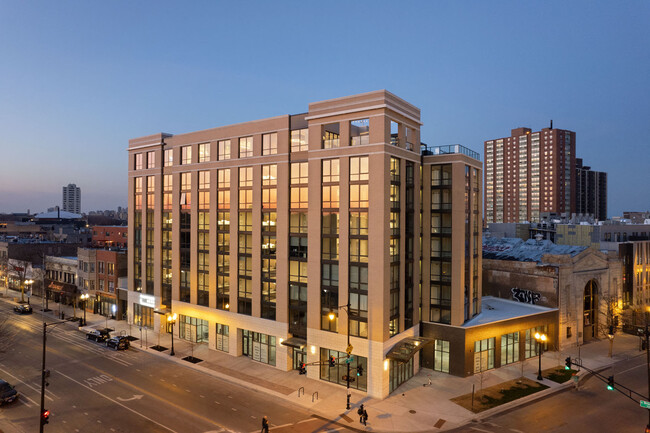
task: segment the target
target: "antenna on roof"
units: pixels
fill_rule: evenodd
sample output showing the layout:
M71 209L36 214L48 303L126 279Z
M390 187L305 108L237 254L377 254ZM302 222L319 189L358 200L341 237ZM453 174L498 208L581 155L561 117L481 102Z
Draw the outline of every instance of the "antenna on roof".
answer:
M553 127L553 121L551 118L550 123L550 128L552 131Z

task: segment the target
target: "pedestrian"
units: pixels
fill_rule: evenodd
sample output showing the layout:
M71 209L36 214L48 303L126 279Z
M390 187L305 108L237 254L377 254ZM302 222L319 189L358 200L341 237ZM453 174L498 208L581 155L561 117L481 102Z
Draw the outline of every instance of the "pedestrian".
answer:
M365 409L363 404L361 404L357 412L359 416L359 422L362 423L363 423L363 414Z
M261 433L269 433L269 424L267 416L264 416L262 420L262 428Z
M363 423L365 427L367 425L368 415L367 411L364 408L363 413Z

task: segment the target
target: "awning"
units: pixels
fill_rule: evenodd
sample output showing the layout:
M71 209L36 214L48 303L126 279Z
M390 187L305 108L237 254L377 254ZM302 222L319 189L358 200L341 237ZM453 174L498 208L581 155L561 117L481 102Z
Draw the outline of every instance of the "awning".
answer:
M434 342L434 338L420 337L409 337L402 340L390 349L386 356L389 359L403 363L407 362L420 350L426 345Z
M282 345L299 349L303 349L307 344L306 340L301 338L295 337L291 337L281 342Z

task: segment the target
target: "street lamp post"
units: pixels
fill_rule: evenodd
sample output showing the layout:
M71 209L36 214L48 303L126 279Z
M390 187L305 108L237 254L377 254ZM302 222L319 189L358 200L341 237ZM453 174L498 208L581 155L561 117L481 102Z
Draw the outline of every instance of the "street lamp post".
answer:
M339 306L339 309L345 310L347 315L347 346L346 350L347 356L346 355L347 375L346 386L347 390L347 394L346 409L350 410L350 359L352 348L350 341L350 309L351 305L348 301L347 305ZM335 316L333 312L330 312L328 316L330 320L334 320Z
M539 357L539 363L537 380L543 380L541 369L541 360L543 351L543 347L542 343L546 342L547 338L546 334L536 332L534 336L536 340L538 345Z
M88 297L89 299L89 294L85 293L80 295L80 297L82 301L82 306L84 315L83 320L82 326L86 326L86 304Z
M32 285L34 281L30 279L25 281L25 284L28 285L27 296L27 300L28 306L30 303L30 298L32 291Z
M170 356L174 356L175 355L174 348L174 325L177 318L177 316L175 312L173 315L171 314L167 316L167 320L169 324L170 323L172 327L171 332L171 349Z

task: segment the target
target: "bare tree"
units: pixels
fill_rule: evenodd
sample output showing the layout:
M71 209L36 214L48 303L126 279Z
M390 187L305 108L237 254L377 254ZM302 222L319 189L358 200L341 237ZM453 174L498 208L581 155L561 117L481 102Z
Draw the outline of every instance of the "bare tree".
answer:
M12 347L18 331L16 327L10 324L7 317L3 317L5 318L0 318L0 358L2 358L5 352L11 347Z
M598 320L598 335L606 335L609 340L609 357L612 357L613 343L616 329L618 326L618 316L620 315L619 298L613 295L604 295L600 297L600 302L599 315L604 316L604 320Z

